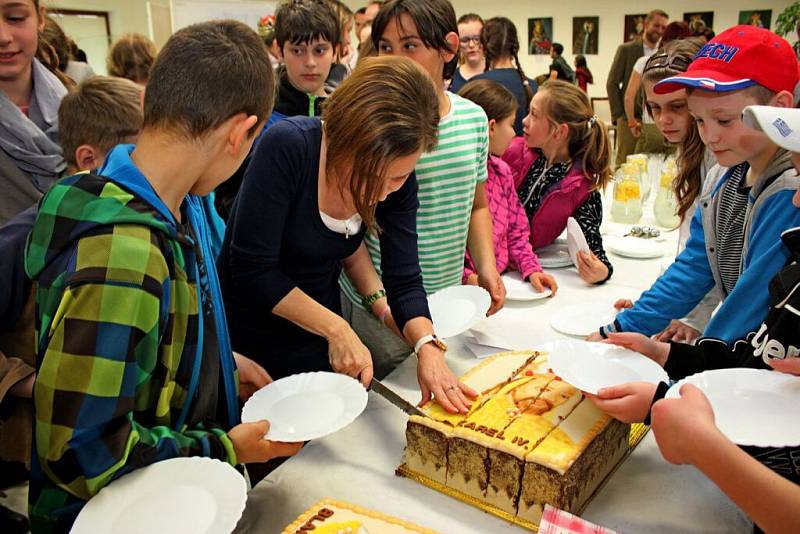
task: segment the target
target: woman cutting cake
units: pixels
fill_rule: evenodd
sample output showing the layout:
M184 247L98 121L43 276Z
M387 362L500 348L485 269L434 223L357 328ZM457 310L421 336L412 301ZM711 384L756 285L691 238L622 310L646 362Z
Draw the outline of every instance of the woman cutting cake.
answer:
M458 381L444 362L444 344L434 335L419 266L416 235L417 185L413 170L421 154L435 145L439 118L436 90L426 73L409 60L394 58L367 59L327 100L321 119L300 117L285 120L270 129L256 149L233 210L218 263L234 349L252 356L276 378L302 372L332 369L359 379L366 387L373 376L373 363L368 350L342 317L338 277L343 268L363 298L364 304L412 345L418 357L418 377L424 401L433 395L448 411L466 411L475 392ZM381 242L383 277L379 280L362 240L367 232L376 232Z

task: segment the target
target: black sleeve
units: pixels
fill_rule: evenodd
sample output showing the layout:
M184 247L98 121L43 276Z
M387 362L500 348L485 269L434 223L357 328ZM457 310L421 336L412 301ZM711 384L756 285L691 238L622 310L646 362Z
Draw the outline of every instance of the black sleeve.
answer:
M24 261L27 238L34 224L39 206L35 205L16 215L0 229L0 285L3 289L0 293L0 332L9 332L15 327L21 316L31 291L32 283L25 273Z
M602 221L602 200L599 192L595 191L590 194L588 198L578 209L573 216L577 221L585 236L590 249L608 268L608 275L606 279L599 282L601 284L608 280L613 274L613 266L607 256L603 247L602 237L600 233L600 228Z
M407 321L420 316L430 318L426 295L423 285L418 253L418 238L416 228L416 218L419 205L417 177L412 173L401 188L388 196L386 200L380 203L376 211L376 218L381 230L380 238L381 254L382 280L386 289L389 303L398 328L402 331Z
M279 263L286 220L297 197L302 193L301 188L310 151L306 137L300 129L289 121L284 120L271 127L257 147L245 174L232 223L230 242L230 273L238 290L260 303L266 310L271 310L297 285L279 269Z
M665 382L659 382L659 383L650 404L650 408L643 422L646 426L651 424L651 414L652 406L658 401L664 398L666 394L670 387L670 385Z
M700 338L694 346L683 343L670 342L670 351L664 368L671 379L677 380L693 374L708 370L741 367L748 359L752 359L752 349L750 343L746 340L737 340L732 345L716 338Z

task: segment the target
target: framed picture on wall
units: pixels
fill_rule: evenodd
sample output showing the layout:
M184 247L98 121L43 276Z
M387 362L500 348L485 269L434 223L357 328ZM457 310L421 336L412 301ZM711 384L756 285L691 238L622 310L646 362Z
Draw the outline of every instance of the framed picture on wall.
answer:
M573 17L573 48L572 53L576 55L579 54L587 55L598 54L599 17Z
M528 19L528 53L532 55L546 54L549 55L552 44L553 30L553 21L552 17L546 17L544 18L532 18Z
M625 15L624 20L624 43L636 39L641 38L644 30L645 19L647 15L645 14L635 14L631 15Z
M707 28L713 30L714 12L710 11L711 12L692 12L683 14L683 19L690 27L695 34L702 33L703 30Z
M738 23L754 26L766 29L770 29L771 23L771 18L772 10L744 10L739 12L739 18Z

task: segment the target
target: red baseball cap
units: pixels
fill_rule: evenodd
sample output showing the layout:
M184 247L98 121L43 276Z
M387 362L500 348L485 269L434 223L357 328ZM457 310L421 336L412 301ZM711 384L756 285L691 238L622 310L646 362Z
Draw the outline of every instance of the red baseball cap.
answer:
M656 84L653 90L658 94L664 94L688 87L698 88L706 91L719 92L735 91L758 84L777 93L784 90L793 92L800 78L798 71L798 62L793 49L787 41L776 34L765 29L747 25L739 25L722 32L700 49L685 73L667 78Z

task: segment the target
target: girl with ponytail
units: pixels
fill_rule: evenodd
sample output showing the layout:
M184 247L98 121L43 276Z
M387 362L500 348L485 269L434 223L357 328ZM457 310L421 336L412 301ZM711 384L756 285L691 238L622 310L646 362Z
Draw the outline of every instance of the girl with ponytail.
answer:
M514 139L502 159L511 167L517 192L530 222L531 242L535 250L552 243L563 231L570 216L576 219L586 237L591 252L579 251L577 268L582 279L588 283L603 283L612 275L613 268L604 251L600 229L602 218L602 202L600 190L605 188L611 177L610 145L605 126L594 114L586 93L573 84L562 81L546 81L531 100L528 114L524 120L524 135Z
M485 54L486 72L472 79L488 79L499 83L511 91L517 100L518 108L514 124L514 128L517 135L521 135L523 130L522 121L526 114L530 102L537 90L537 83L526 76L521 66L518 56L520 46L516 28L512 21L505 17L494 17L485 22L481 35L482 46Z

